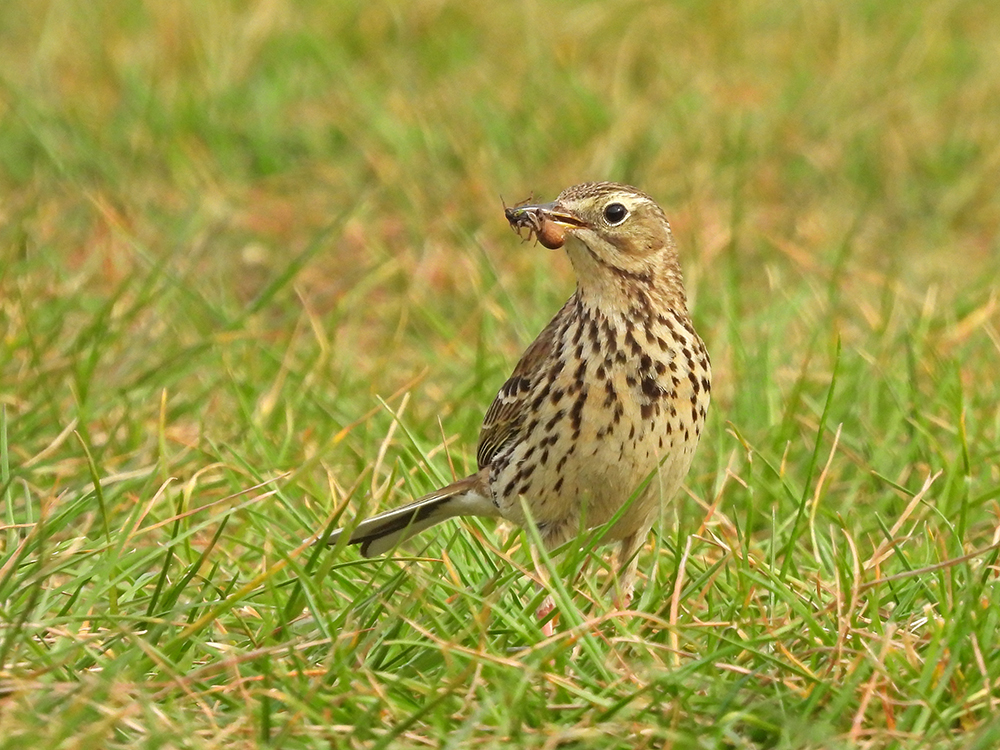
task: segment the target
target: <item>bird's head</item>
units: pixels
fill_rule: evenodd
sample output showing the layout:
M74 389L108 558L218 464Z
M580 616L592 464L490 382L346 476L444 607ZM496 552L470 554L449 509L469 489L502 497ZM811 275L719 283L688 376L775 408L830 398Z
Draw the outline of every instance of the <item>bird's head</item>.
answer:
M662 210L653 199L638 189L618 183L598 182L581 184L566 189L551 203L521 205L505 209L505 215L512 227L520 234L525 231L549 249L564 247L574 267L583 294L598 295L609 303L615 297L641 289L675 307L686 307L678 260L669 224Z

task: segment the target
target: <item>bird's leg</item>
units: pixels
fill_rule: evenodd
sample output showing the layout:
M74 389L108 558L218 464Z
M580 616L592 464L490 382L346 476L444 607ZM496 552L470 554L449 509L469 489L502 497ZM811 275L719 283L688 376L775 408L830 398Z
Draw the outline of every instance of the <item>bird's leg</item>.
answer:
M575 537L576 525L566 522L557 522L539 526L539 530L542 541L547 551L552 552L571 539ZM548 567L541 558L536 548L532 546L531 551L532 559L540 581L537 585L542 589L551 588L549 581L550 574ZM555 603L551 594L547 594L536 612L537 618L542 621L549 617L555 607ZM554 634L554 619L550 619L542 625L542 631L546 638Z
M536 611L536 618L542 623L541 628L543 636L548 637L554 635L554 620L545 621L556 607L552 595L547 593ZM538 578L535 584L536 589L544 590L548 588L549 576L549 571L534 546L531 546L531 553L532 559Z
M638 553L643 545L648 534L648 528L628 536L621 540L618 552L617 569L608 583L607 589L613 590L612 603L617 609L628 609L632 600L635 584L638 561Z

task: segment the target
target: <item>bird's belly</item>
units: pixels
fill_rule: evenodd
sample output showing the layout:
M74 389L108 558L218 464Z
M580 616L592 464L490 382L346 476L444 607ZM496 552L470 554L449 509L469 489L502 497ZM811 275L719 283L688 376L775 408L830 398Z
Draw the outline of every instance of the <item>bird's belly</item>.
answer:
M522 526L526 520L522 505L522 497L539 527L571 525L572 532L609 523L627 502L628 506L605 539L609 542L649 528L658 515L661 504L676 493L691 462L700 431L701 423L678 429L677 409L664 399L653 414L642 400L623 387L613 405L606 404L602 393L587 393L574 417L573 408L580 400L569 400L570 408L556 402L538 411L535 439L514 445L503 459L495 462L490 484L502 517Z
M658 515L661 502L676 493L688 469L707 413L710 387L710 370L703 344L679 316L660 315L641 332L627 321L615 321L584 310L576 327L567 328L550 367L534 378L523 403L529 405L518 440L507 445L491 462L490 485L500 515L518 524L525 524L524 503L539 527L560 528L553 538L608 523L628 503L611 532L611 540L647 530Z

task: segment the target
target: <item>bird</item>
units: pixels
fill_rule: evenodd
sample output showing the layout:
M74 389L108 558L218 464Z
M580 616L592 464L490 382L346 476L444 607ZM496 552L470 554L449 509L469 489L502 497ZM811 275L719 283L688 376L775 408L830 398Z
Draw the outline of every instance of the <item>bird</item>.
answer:
M653 198L635 187L613 182L588 182L567 188L551 203L525 203L505 208L506 221L526 241L532 239L548 249L562 248L570 259L577 281L575 291L521 357L485 414L477 445L477 471L404 506L368 518L347 531L336 529L325 541L335 545L345 532L364 558L382 555L428 528L456 516L494 517L522 526L533 523L545 548L551 551L593 529L611 524L601 542L618 542L616 600L626 606L634 593L638 555L666 502L678 492L693 460L710 403L711 368L708 350L692 325L679 259L668 219Z

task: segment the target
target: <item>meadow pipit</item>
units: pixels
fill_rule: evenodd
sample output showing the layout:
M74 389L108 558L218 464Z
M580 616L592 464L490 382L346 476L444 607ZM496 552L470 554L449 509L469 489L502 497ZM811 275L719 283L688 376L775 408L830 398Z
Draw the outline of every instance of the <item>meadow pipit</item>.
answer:
M525 231L547 248L565 248L579 280L574 294L528 348L485 415L477 449L478 471L410 504L363 521L352 530L349 543L360 544L365 557L386 553L403 540L447 519L462 515L499 517L524 526L526 505L547 548L555 548L583 531L606 524L628 503L603 540L619 541L618 600L628 602L634 581L637 554L658 516L661 503L675 494L687 473L702 430L710 398L711 372L707 350L691 324L678 256L668 222L661 208L645 193L625 185L603 182L577 185L562 192L553 203L507 208L505 217L519 234ZM342 533L336 530L327 542L334 544Z

